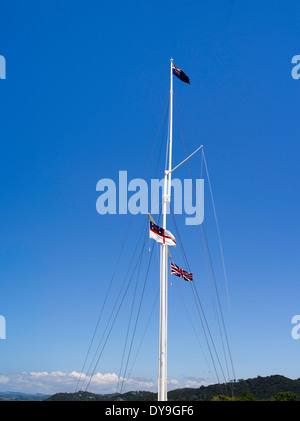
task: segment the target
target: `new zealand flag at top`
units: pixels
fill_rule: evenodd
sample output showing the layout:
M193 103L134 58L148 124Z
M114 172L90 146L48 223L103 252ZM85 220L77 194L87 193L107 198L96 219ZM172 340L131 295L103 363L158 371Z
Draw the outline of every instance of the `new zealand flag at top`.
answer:
M186 83L190 84L190 82L189 78L182 70L177 67L173 65L172 64L173 68L173 74L177 76L180 80Z

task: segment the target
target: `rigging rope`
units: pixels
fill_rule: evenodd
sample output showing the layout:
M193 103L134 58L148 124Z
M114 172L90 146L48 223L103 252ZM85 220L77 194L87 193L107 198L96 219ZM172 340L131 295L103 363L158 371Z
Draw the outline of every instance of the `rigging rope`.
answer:
M142 304L144 296L145 289L148 278L149 271L153 253L154 245L156 244L153 244L152 247L150 257L146 274L143 287L142 293L140 301L137 315L131 342L129 351L127 359L126 366L124 372L122 383L121 387L120 392L122 392L124 384L124 380L126 377L126 373L132 348L135 335L139 317Z
M132 221L134 215L131 215L129 222L121 248L115 267L103 304L94 330L82 368L77 383L75 393L78 389L86 364L91 351L92 346L94 342L96 333L98 329L107 300L118 266L125 246L129 231ZM169 105L169 101L168 100L162 117L160 122L158 131L152 149L145 172L144 178L146 178L146 174L147 174L157 141L161 128L161 127L164 120L164 124L163 135L164 135L165 128L167 117L167 113ZM159 158L160 159L161 150L163 141L163 137L162 135L162 139L160 147ZM159 160L158 159L156 174L158 169ZM95 356L94 355L90 368L94 360ZM100 344L99 344L98 348L96 352L98 351ZM84 385L85 380L83 380Z
M156 167L155 178L157 177L159 165L161 154L166 125L167 117L167 113L165 113L165 120L162 135L158 158ZM130 356L131 351L131 347L128 355L127 362L124 374L122 383L121 390L122 391L126 374L126 372ZM153 246L152 248L149 263L146 276L145 281L146 282L148 275L150 264L152 258ZM143 297L145 285L145 282L144 284L143 293L141 299L139 310L136 321L136 326L137 324L138 318ZM132 348L133 338L134 340L135 329L134 331L131 346ZM117 390L119 385L120 379L120 374L119 376L117 388ZM159 216L160 219L161 214L161 210ZM149 244L149 252L150 250L150 242ZM132 367L130 373L131 373L133 366ZM169 101L168 103L168 108L169 106ZM167 154L166 156L166 161L167 159Z
M138 282L141 268L142 261L142 257L140 260L140 262L137 277L135 286L132 304L130 314L129 321L127 329L126 337L125 341L125 345L124 345L122 358L121 365L118 378L118 385L117 383L116 393L117 393L119 385L121 373L125 356L125 350L126 350L129 333L131 322L133 311L136 295Z
M101 309L93 334L87 353L85 358L84 363L79 376L75 392L78 390L79 384L89 355L91 350L92 345L94 341L97 330L101 319L106 302L108 297L117 268L124 248L129 230L131 224L132 218L131 218L128 225L127 229L121 248L117 261L108 289Z
M131 344L127 359L126 367L124 371L121 389L120 392L121 393L123 389L124 384L124 380L126 377L126 373L132 348L134 338L138 321L139 316L143 299L147 280L150 267L150 265L152 258L153 251L155 244L156 243L153 243L151 251L150 257L146 274L144 282L144 284L138 310L136 318L135 327L132 336ZM161 212L162 208L160 203L159 209L160 207L160 210L158 220L159 221L161 216ZM120 380L120 379L120 375L119 378L118 385ZM146 233L148 236L148 231ZM131 369L130 373L132 371L132 367Z
M228 283L224 257L222 244L219 226L214 200L212 190L209 174L207 166L205 157L204 150L202 150L202 154L206 170L208 181L211 196L214 214L216 223L220 248L222 260L224 275L226 286L227 299L229 315L231 321L231 312L230 307L229 296Z
M123 303L128 291L130 285L137 267L141 258L142 254L142 252L146 243L147 237L146 237L143 244L141 253L140 254L138 258L138 260L134 268L133 272L125 290L122 298L117 311L113 320L112 324L108 333L105 341L103 345L100 353L94 367L93 371L91 375L87 386L86 389L87 390L94 375L99 362L104 350L114 325Z
M204 161L207 175L209 184L211 197L214 211L214 215L218 233L218 237L219 243L222 259L222 263L225 280L226 285L227 299L229 314L230 318L230 313L229 298L227 277L225 267L225 263L222 245L219 226L217 218L216 210L213 198L211 184L208 171L203 148L202 150L202 159ZM205 241L208 252L210 259L210 263L212 270L215 287L218 299L219 306L219 310L222 318L224 332L226 340L229 356L230 356L231 366L233 374L233 378L235 379L235 375L232 358L230 347L228 341L227 334L224 322L222 310L219 299L217 287L214 274L213 267L211 259L208 245L207 238L204 228L204 222L200 225L202 237L205 237ZM187 153L184 140L182 131L179 119L178 112L176 105L175 100L174 101L175 107L179 126L182 140L186 156L187 156ZM187 160L188 168L193 184L194 193L195 192L195 188L192 174L190 166ZM224 352L225 361L227 367L227 362L226 353ZM224 349L223 340L221 336L222 345ZM202 172L202 161L201 162L201 174ZM210 274L209 266L208 264L208 269ZM204 247L205 251L207 249ZM230 323L231 325L231 318Z
M193 283L191 284L193 295L195 302L199 317L206 342L212 362L218 382L220 383L220 380L211 348L207 335L205 328L206 327L209 336L218 362L226 384L226 380L214 342L207 321L200 298L195 287ZM188 271L190 271L190 267L183 245L179 231L176 222L173 212L172 208L170 205L171 212L177 235L181 249L184 261ZM203 319L206 322L204 327ZM198 310L200 305L201 312ZM200 312L202 314L202 318L201 316ZM196 298L197 295L197 300Z
M132 371L136 360L140 350L142 344L147 330L153 313L155 307L159 296L159 288L158 291L156 295L156 297L152 306L152 308L146 325L140 342L131 367L128 373L128 377L130 377Z

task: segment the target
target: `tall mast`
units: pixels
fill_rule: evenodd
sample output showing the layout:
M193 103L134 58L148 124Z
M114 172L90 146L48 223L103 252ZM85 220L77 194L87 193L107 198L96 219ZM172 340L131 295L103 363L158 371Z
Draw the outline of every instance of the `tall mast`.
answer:
M167 244L161 244L160 249L160 313L159 336L159 367L158 390L158 401L167 401L167 281L168 277L167 264ZM168 170L165 169L164 179L163 202L162 215L163 213L163 229L166 229L167 205L171 200L171 182L172 150L173 116L173 59L170 59L170 97L169 134L168 145L169 157Z

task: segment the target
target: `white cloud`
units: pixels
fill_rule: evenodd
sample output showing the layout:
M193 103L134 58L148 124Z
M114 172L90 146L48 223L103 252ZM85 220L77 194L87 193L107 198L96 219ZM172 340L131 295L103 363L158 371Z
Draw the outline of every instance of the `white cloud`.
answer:
M119 379L117 373L95 373L90 382L91 378L74 371L69 373L58 371L53 372L29 372L13 373L2 375L0 373L0 391L15 391L27 393L33 393L52 394L62 392L73 392L76 390L78 381L80 378L79 389L85 390L89 382L88 391L95 393L113 393L116 391ZM151 379L137 378L125 379L123 391L134 390L149 390L155 392L157 387L157 383ZM122 377L120 380L122 383Z
M60 371L48 372L24 372L5 374L0 374L0 391L11 391L27 393L38 393L50 395L57 393L70 393L76 390L86 390L87 386L89 392L102 394L115 393L119 384L118 392L121 385L123 383L122 392L131 391L148 391L157 392L157 380L139 377L135 377L127 379L119 379L117 373L95 373L91 380L90 377L75 371L71 372L64 372ZM196 388L207 383L200 379L191 378L185 377L185 385L180 385L179 381L171 378L168 382L168 391L182 387L189 387Z
M0 384L4 384L8 382L9 381L9 377L3 376L5 375L0 375Z
M210 384L211 384L206 381L206 379L191 377L185 377L185 386L183 387L190 388L198 388L201 386L206 386Z

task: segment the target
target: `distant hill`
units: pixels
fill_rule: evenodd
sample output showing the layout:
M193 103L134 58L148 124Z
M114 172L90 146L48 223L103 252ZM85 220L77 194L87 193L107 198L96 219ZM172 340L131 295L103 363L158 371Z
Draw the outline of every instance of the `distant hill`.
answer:
M256 400L269 400L282 392L291 392L296 395L297 399L300 400L300 379L293 380L280 375L271 375L273 376L251 378L246 380L241 379L235 382L205 386L198 388L188 388L178 389L168 392L168 401L210 401L219 395L223 395L231 397L240 397L246 392L253 395ZM80 391L75 393L58 393L45 399L48 401L115 401L119 400L126 401L157 401L157 394L145 391L131 392L120 394L97 394Z
M0 392L0 401L43 401L47 399L50 395L39 394L33 394L18 392L11 392L7 391L9 392Z

